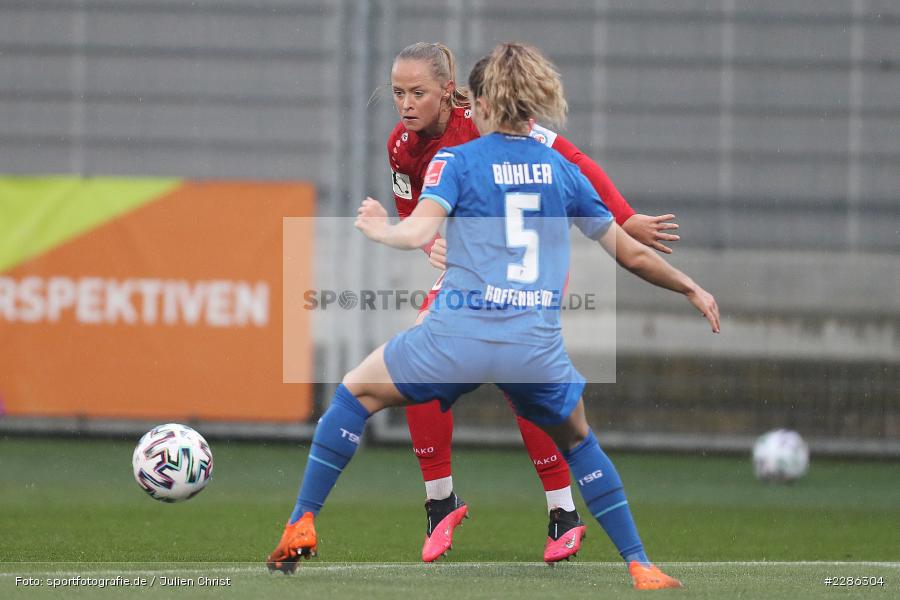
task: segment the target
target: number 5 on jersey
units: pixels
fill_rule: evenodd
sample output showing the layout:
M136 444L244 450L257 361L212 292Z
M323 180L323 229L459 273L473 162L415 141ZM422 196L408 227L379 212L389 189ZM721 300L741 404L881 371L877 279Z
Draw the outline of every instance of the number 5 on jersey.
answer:
M508 248L525 248L525 252L521 263L509 263L507 267L507 281L527 284L534 283L539 277L539 235L537 231L524 228L524 211L540 211L540 193L529 193L511 192L505 194L506 230L506 242Z

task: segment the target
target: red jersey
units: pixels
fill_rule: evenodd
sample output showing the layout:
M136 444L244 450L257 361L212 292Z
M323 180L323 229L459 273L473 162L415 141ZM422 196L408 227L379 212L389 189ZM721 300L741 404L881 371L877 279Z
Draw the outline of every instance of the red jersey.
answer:
M422 188L423 178L429 163L439 149L463 144L479 137L479 133L471 117L471 110L467 108L456 108L452 111L445 130L441 136L434 138L429 138L407 130L401 122L397 124L388 139L387 149L392 173L393 193L399 217L403 219L410 215L417 204Z
M480 137L479 133L471 117L471 110L467 108L454 108L444 133L436 138L428 138L407 130L399 121L388 138L387 148L392 174L393 192L398 214L401 219L410 215L416 206L422 189L423 177L431 160L439 149L459 145ZM536 124L530 135L542 143L556 150L572 163L576 164L595 189L620 226L635 213L618 191L604 171L593 161L568 140ZM431 251L429 243L426 251Z

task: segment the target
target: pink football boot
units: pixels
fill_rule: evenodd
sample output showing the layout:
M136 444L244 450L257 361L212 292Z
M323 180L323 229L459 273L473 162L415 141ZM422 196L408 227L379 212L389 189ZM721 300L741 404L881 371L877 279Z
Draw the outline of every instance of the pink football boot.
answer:
M450 496L443 500L428 500L425 505L428 521L425 541L422 550L422 561L427 562L432 562L452 548L452 538L454 529L460 524L464 518L468 518L468 509L464 501L457 497L455 493L451 492Z
M581 542L585 537L586 527L576 511L567 512L561 508L556 508L550 511L550 521L548 529L548 537L545 545L544 556L544 561L550 564L563 560L567 560L576 555L580 548Z

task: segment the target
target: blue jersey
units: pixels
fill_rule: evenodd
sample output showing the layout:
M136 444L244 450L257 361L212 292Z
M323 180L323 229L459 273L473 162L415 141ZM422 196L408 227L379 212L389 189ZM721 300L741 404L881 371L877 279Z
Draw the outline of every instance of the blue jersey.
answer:
M601 237L613 221L612 215L577 167L533 137L494 133L462 145L437 152L425 173L420 201L430 199L445 207L449 216L446 232L448 249L446 277L425 324L433 333L484 340L544 345L554 340L560 333L559 309L568 273L570 248L569 227L573 222L592 240Z

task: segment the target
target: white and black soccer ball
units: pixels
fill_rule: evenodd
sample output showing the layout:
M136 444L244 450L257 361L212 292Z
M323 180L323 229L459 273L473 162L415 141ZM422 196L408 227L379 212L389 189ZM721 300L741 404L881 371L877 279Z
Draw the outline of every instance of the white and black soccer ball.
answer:
M806 474L809 464L809 452L807 444L796 430L778 429L763 434L756 440L753 450L753 464L756 477L762 481L777 482L788 482L798 480Z
M176 423L170 423L155 427L149 431L140 439L133 453L133 471L136 481L145 492L153 498L165 502L172 503L190 499L204 489L208 483L213 471L213 458L212 453L205 439L195 429Z

